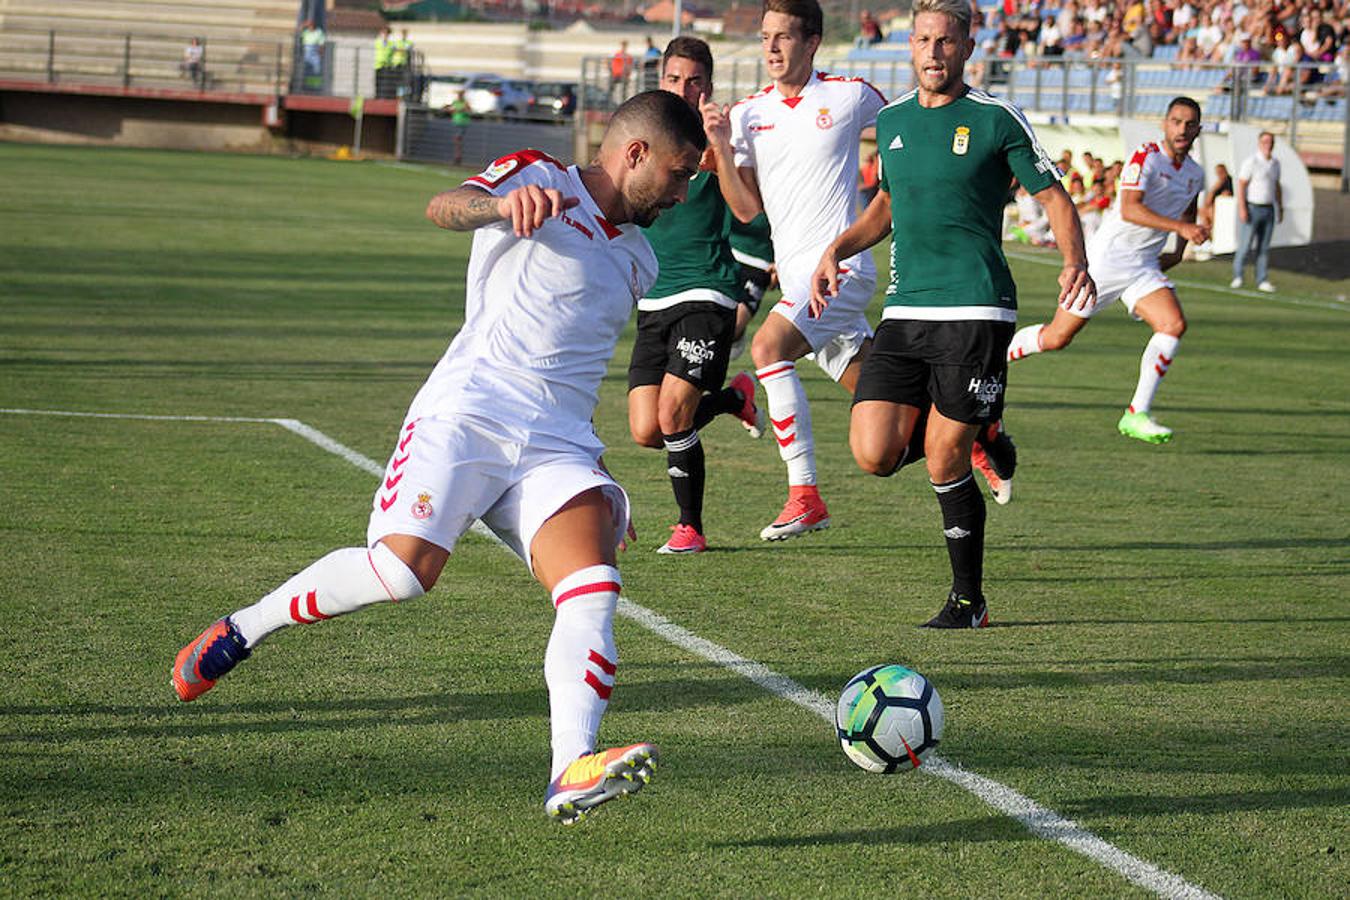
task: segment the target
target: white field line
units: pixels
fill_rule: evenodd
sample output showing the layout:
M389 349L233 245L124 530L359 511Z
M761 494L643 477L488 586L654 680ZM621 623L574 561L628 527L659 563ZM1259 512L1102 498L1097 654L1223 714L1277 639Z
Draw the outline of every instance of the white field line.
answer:
M1222 285L1176 279L1171 279L1176 286L1192 290L1200 290L1252 300L1266 301L1291 305L1350 312L1350 303L1340 302L1333 300L1317 300L1232 288ZM1005 256L1011 259L1047 266L1060 267L1062 262L1056 257L1045 257L1031 254L1005 250Z
M1060 844L1121 875L1130 882L1170 900L1218 900L1218 896L1117 847L1062 816L1005 785L932 756L918 771L940 777L962 788L997 811L1016 820L1035 835ZM772 694L806 709L833 726L835 700L809 689L753 660L747 659L676 624L656 612L621 597L618 612L676 646L745 677ZM36 415L162 421L276 424L376 477L383 475L384 466L296 419L237 417L147 415L22 409L0 409L0 414ZM501 541L478 521L472 530L501 545Z

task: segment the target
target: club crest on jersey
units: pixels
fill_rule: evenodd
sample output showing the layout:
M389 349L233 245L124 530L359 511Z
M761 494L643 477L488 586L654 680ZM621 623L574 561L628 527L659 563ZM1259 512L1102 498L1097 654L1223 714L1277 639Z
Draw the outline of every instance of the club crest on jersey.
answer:
M970 128L966 126L958 126L955 131L952 146L952 153L956 155L966 155L969 148Z
M417 501L411 506L411 513L414 518L420 520L424 520L430 518L434 513L434 509L430 501L432 496L428 493L419 493Z
M817 116L815 122L818 128L824 130L831 128L834 122L828 108L820 108Z

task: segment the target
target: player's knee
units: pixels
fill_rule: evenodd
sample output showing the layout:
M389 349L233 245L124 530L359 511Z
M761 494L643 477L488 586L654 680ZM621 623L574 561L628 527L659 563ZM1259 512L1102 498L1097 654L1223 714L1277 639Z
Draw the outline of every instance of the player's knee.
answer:
M762 368L780 360L781 356L776 347L768 340L766 336L762 337L765 333L761 331L756 333L751 344L751 358L757 368Z
M1178 339L1182 337L1186 332L1188 324L1183 313L1171 318L1162 324L1158 331Z
M681 403L663 407L659 413L658 419L661 435L669 435L687 431L693 427L694 415L696 406ZM661 442L661 436L658 434L658 446Z
M856 463L862 470L868 474L880 477L888 477L894 474L900 467L901 457L899 453L893 452L889 448L870 444L851 443L851 449Z
M397 602L420 597L434 585L444 565L447 554L443 549L422 542L428 548L428 552L410 552L407 547L400 546L401 552L397 552L384 540L370 548L368 556L370 565L393 601Z
M659 425L654 422L630 422L630 433L635 443L642 447L658 449L663 446L662 434Z

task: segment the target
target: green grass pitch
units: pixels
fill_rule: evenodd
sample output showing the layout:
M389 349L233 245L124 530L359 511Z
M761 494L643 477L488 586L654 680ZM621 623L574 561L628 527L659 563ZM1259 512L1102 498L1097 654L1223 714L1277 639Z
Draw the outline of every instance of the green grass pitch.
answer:
M44 895L954 897L1147 896L1148 890L1028 829L942 778L868 775L848 764L823 720L622 617L616 625L622 663L602 742L656 741L664 763L650 789L567 829L542 815L548 756L542 656L551 621L548 599L509 552L467 536L429 597L274 636L208 697L180 705L167 682L174 652L213 619L254 599L325 551L362 541L373 476L268 423L0 415L0 439L0 895ZM1178 438L1160 448L1118 437L1114 424L1131 393L1147 331L1115 309L1099 317L1067 352L1014 365L1007 422L1022 452L1013 505L989 508L987 586L995 629L931 635L915 628L941 604L948 574L936 501L918 468L886 481L862 475L847 454L848 398L808 364L823 491L837 524L827 532L773 546L756 539L785 497L782 466L770 441L753 442L729 419L707 427L710 553L679 559L653 554L676 517L661 456L628 441L624 387L631 328L604 384L597 420L611 467L633 497L639 541L621 560L626 596L691 631L829 697L866 665L898 661L930 676L948 707L941 758L1009 787L1185 883L1227 897L1345 897L1350 878L1350 605L1347 601L1350 404L1346 286L1279 271L1277 297L1229 293L1224 260L1176 271L1191 327L1156 407ZM461 177L420 167L0 144L0 408L146 415L296 418L383 464L408 402L462 320L467 240L424 222L425 200ZM1024 323L1044 319L1053 307L1054 257L1023 249L1014 260Z

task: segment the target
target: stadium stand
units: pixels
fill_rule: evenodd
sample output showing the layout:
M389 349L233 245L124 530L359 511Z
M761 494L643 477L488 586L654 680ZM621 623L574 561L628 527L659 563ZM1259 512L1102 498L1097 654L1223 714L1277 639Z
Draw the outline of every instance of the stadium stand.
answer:
M275 89L278 65L288 65L295 26L296 4L277 0L61 0L0 0L0 78L40 78L52 81L91 81L167 87L183 86L183 49L194 35L205 43L205 69L212 87L225 90L270 92Z

